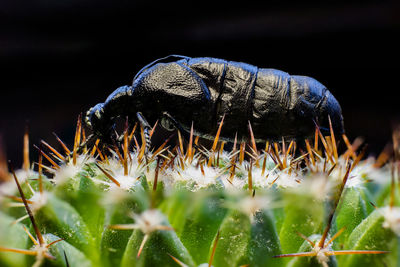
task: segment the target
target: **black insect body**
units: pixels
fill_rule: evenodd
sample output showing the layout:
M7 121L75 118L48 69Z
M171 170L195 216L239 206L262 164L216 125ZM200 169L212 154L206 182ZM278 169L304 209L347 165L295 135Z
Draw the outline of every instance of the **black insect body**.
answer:
M315 129L315 120L323 128L329 128L328 117L330 117L334 131L339 134L344 132L343 119L340 105L333 95L320 83L312 78L304 76L296 76L274 69L259 68L249 64L213 58L192 58L181 56L169 56L158 60L146 66L136 75L131 86L123 86L114 91L104 102L96 105L87 112L86 122L92 129L95 135L105 137L110 136L117 117L138 118L141 124L148 127L146 120L153 122L161 118L161 125L170 130L177 127L184 131L189 132L192 122L196 134L208 139L213 138L217 130L218 123L225 115L221 135L225 139L232 140L237 132L238 139L246 139L248 135L248 122L250 122L257 141L266 140L279 140L283 137L287 139L302 138L312 135Z

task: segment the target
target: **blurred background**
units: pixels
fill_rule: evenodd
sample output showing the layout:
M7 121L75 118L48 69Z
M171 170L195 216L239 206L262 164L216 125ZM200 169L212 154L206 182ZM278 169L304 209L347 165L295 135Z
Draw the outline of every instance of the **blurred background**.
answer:
M103 102L112 91L119 86L131 83L135 74L141 67L157 58L172 54L180 54L192 57L209 56L250 63L262 67L281 69L289 73L311 76L323 83L336 97L342 105L347 135L352 139L362 135L369 145L369 153L378 154L391 139L392 128L400 121L399 96L399 54L400 6L399 1L264 1L238 1L222 2L205 0L196 2L147 1L105 0L28 0L19 1L3 0L0 4L0 127L1 141L7 152L7 157L19 165L22 159L22 141L25 126L29 124L31 143L39 144L41 138L58 147L52 132L57 133L71 148L77 115L99 102ZM32 157L36 153L31 149Z

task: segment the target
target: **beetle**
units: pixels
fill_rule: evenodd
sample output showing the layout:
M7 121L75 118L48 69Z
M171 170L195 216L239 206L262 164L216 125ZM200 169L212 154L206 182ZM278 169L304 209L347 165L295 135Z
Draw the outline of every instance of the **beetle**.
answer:
M132 85L120 87L110 94L104 103L99 103L86 112L85 123L92 129L94 136L106 139L112 135L112 130L118 117L137 119L145 129L146 138L149 142L148 131L150 127L147 121L155 121L161 118L161 126L168 130L178 129L188 134L193 122L195 134L207 139L212 139L217 130L218 122L225 116L220 139L231 141L237 136L239 140L246 140L248 135L248 125L250 121L256 142L268 140L295 139L308 137L314 133L316 120L322 130L329 130L328 117L330 117L333 130L339 134L344 133L343 115L339 103L326 87L311 77L292 75L276 69L261 68L245 63L206 57L192 58L175 54L156 60L145 66L135 75Z

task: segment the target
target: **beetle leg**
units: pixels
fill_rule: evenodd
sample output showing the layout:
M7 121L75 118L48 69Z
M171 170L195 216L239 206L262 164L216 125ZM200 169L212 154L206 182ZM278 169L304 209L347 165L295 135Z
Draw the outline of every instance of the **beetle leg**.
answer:
M181 124L176 121L168 112L163 112L162 119L161 123L163 127L170 131L174 128L180 131L184 138L188 141L190 136L189 135L183 128Z
M78 149L78 153L81 153L83 149L85 146L89 148L93 146L94 146L96 139L97 139L95 135L93 134L92 134L87 137L85 142L80 145Z
M183 129L182 125L175 120L168 112L163 112L162 116L161 125L161 126L169 131L175 130L176 129L180 132L184 139L188 144L190 137L190 136L187 132L187 131Z
M177 129L176 124L172 122L173 120L173 118L167 117L171 115L167 114L169 115L162 115L160 123L161 127L170 132L175 131L173 130Z
M100 138L104 144L115 144L116 141L119 142L119 139L117 134L115 130L115 125L113 125L110 132L110 135L102 136L99 135L95 133L90 134L86 139L86 141L80 144L77 148L76 153L81 155L85 147L89 149L93 147L95 144L96 140ZM69 155L67 157L68 159L72 159L74 150L73 152L72 150Z
M89 148L93 146L94 146L95 142L97 138L94 134L90 134L86 139L86 141L80 144L77 148L76 153L81 155L85 147ZM72 159L74 151L71 151L67 156L66 158L69 160Z
M151 127L147 121L144 117L141 112L137 112L136 115L137 118L140 124L144 131L146 145L145 150L146 155L150 149L151 143L150 133Z
M189 143L190 138L190 134L185 130L184 129L180 123L176 120L167 112L163 112L163 116L162 114L164 120L169 122L169 124L174 126L177 130L179 130L186 142ZM203 156L208 157L208 156L204 151L204 150L197 145L196 144L192 144L193 147L200 152Z

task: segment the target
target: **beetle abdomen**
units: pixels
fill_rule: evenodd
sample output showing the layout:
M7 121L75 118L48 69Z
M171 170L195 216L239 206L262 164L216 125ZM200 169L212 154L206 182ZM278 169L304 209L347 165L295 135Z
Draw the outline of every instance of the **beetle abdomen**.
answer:
M236 132L241 136L247 136L247 122L249 121L253 124L254 132L261 139L269 138L278 139L283 136L293 138L300 136L306 136L313 132L316 122L322 123L326 128L329 115L331 118L334 129L339 133L343 133L343 120L340 105L326 87L311 77L291 75L281 70L260 68L249 64L212 58L186 58L179 61L186 64L199 75L209 89L214 106L213 111L213 120L218 122L225 113L225 128L224 135L232 138Z
M299 136L306 136L313 133L316 121L327 128L329 115L331 117L334 130L343 134L343 120L340 106L337 101L325 86L311 77L292 75L282 71L274 69L259 68L249 64L212 58L186 58L181 60L197 73L208 87L214 104L213 115L214 121L218 121L225 113L225 128L224 135L231 137L237 132L239 136L247 136L247 122L250 121L253 125L255 134L261 139L267 137L271 139L278 139L282 137L295 138Z
M273 69L259 69L257 80L255 84L254 95L253 113L252 116L254 126L258 131L262 131L264 134L268 134L269 138L273 138L281 132L285 117L287 116L290 97L290 75L281 71Z
M334 129L339 133L343 133L343 120L340 106L337 101L324 85L311 77L291 75L285 72L273 69L259 69L255 90L253 113L253 122L259 133L274 139L282 136L292 138L300 136L306 136L312 134L316 122L320 123L326 127L328 124L328 116L331 117Z

